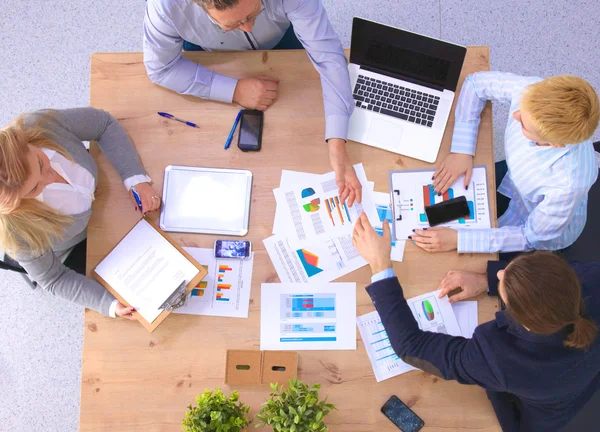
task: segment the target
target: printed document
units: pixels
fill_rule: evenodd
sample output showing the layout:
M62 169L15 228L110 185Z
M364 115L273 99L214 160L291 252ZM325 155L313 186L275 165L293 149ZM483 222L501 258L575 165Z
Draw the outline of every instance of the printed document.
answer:
M447 192L441 195L436 194L433 187L432 176L435 170L427 170L392 172L390 176L390 185L393 202L394 223L393 228L393 238L404 241L408 236L413 234L412 230L430 227L425 211L426 207L461 196L466 197L470 212L468 216L439 226L457 229L480 229L491 228L491 221L488 197L486 171L485 167L475 167L467 190L464 186L464 176L462 176L449 188Z
M343 235L304 243L299 247L292 247L287 238L275 235L262 241L273 264L281 282L290 283L329 282L360 268L368 264L354 248L350 234Z
M374 311L358 317L356 321L374 372L377 382L381 381L416 369L400 360L394 351L377 312ZM439 290L415 297L407 300L408 305L421 330L458 336L462 335L451 304L446 296L438 300Z
M96 268L95 272L137 310L146 321L152 323L163 310L159 308L183 281L189 282L199 273L198 269L178 250L143 218L107 256Z
M383 221L388 220L391 231L393 223L393 216L390 201L390 195L386 193L374 192L373 196L376 207L378 221L374 226L375 231L381 236L383 236ZM402 262L405 248L405 241L401 240L396 241L392 240L391 258L393 261Z
M317 283L309 285L303 284L265 284L261 288L261 321L260 350L356 350L356 283Z
M183 247L197 261L207 269L208 274L189 294L185 305L174 310L174 313L243 318L247 318L249 309L254 253L247 259L215 259L213 248L205 248Z
M466 338L472 338L475 329L478 325L478 306L477 301L459 301L461 302L451 303L452 307L461 330L461 335Z
M372 224L378 220L371 194L368 189L366 175L362 164L356 164L355 169L364 191L361 203L355 202L351 207L340 200L334 172L322 175L309 181L286 185L274 190L277 206L281 213L278 217L277 224L277 234L284 235L295 246L304 241L330 237L334 235L350 234L358 217L364 210Z

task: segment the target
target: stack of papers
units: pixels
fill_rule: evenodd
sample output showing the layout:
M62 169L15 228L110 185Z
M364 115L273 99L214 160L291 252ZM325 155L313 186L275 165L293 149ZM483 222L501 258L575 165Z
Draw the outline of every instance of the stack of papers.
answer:
M391 218L389 194L378 194L373 192L374 184L368 181L362 163L354 166L362 188L362 202L350 206L340 200L334 172L321 175L283 170L280 187L274 190L277 206L273 228L273 236L263 241L280 279L284 283L330 282L367 264L359 255L352 243L352 232L356 221L364 210L372 225L381 232L382 221ZM392 254L393 259L401 262L404 250L404 242L396 242Z
M477 325L477 302L463 302L452 304L448 302L447 296L439 299L438 296L439 290L406 300L421 330L447 334L455 336L471 337ZM401 361L393 349L377 311L357 317L357 324L376 377L377 382L417 369Z

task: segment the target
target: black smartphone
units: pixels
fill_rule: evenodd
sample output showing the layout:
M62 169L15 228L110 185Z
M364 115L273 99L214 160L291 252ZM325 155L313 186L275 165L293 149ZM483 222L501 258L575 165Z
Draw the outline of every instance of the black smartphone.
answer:
M421 430L424 426L424 421L419 417L397 397L394 395L381 407L381 412L389 419L403 432L416 432Z
M246 109L242 111L240 130L238 138L238 147L243 151L259 151L261 148L263 122L264 112L257 110L250 110Z
M251 253L251 245L250 241L222 240L216 240L214 247L214 254L216 258L222 258L245 259L249 258Z
M466 199L463 195L459 197L448 200L426 207L425 210L430 226L435 226L465 217L470 216L470 210Z

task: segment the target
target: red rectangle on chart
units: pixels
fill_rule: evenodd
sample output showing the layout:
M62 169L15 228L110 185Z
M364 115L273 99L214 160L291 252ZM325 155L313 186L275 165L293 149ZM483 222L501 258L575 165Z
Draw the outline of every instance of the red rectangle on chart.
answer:
M427 207L431 205L432 205L430 198L430 192L429 187L430 186L426 185L424 187L423 185L423 190L424 206Z

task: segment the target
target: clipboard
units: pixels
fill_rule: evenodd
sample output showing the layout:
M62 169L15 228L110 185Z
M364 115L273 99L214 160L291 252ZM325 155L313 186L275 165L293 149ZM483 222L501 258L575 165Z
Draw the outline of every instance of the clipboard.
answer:
M163 231L153 223L146 219L142 219L134 225L112 249L106 256L108 256L133 229L143 220L144 220L187 259L198 271L197 275L185 285L185 289L180 285L169 297L163 305L168 303L172 305L180 298L188 295L191 290L202 280L205 278L208 272L207 269L202 266L187 252ZM164 309L157 317L154 321L150 323L146 320L137 312L133 312L134 317L150 332L154 331L173 310ZM121 303L127 306L130 306L128 302L101 277L94 268L93 273L94 278L102 285Z
M420 169L418 170L401 170L389 171L389 179L390 201L393 216L392 231L392 238L397 241L404 241L412 232L406 228L406 223L410 224L410 228L429 227L427 220L421 212L426 206L434 204L434 200L453 198L453 195L446 196L450 191L445 194L443 198L433 196L431 191L426 191L424 187L433 182L429 179L436 169ZM491 218L487 182L487 168L483 165L473 166L473 171L471 179L472 188L467 192L462 191L463 187L459 184L464 180L462 176L451 186L455 188L456 197L466 194L473 197L470 201L471 216L469 220L463 221L458 225L451 223L441 225L451 227L456 229L491 228ZM427 176L421 175L428 172Z

